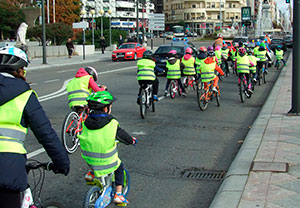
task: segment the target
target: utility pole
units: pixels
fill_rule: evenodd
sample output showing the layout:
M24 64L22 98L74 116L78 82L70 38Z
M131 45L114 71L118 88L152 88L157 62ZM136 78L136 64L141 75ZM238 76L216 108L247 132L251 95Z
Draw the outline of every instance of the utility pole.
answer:
M43 58L43 62L41 63L46 64L47 64L46 55L46 37L45 22L45 0L42 0L42 44Z
M300 2L296 0L294 0L293 19L293 50L292 69L293 69L292 74L292 107L289 112L291 114L300 115L300 95L299 97L300 89L300 73L298 69L299 67L300 62L299 58L300 42L299 38L300 32L300 26L299 28L300 20L300 11L299 13L300 5L299 7Z
M139 0L136 0L136 16L137 14L136 19L136 31L137 35L136 33L137 43L139 39Z

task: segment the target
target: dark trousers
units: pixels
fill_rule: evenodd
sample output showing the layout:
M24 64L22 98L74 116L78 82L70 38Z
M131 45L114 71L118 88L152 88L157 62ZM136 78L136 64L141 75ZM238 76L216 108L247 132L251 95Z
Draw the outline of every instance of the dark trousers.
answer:
M66 49L68 50L68 55L71 56L73 52L73 49L71 48Z
M120 167L119 165L118 169L115 170L115 182L116 186L121 185L123 185L124 179L124 166L122 162L121 161Z
M157 78L153 81L151 80L139 80L138 82L140 86L142 86L146 84L152 84L153 86L152 85L153 91L153 95L157 95L158 92L159 82ZM140 95L140 91L139 89L139 94L137 95Z
M185 93L185 90L182 84L181 79L175 79L173 80L177 80L180 88L181 88L183 93ZM170 83L173 79L167 79L167 81L166 85L165 90L168 90Z
M3 208L20 208L21 206L21 195L19 191L15 191L4 189L0 189L0 207Z
M250 80L250 73L238 73L238 76L241 82L243 81L243 76L245 75L247 82L247 86L251 83Z
M104 55L105 47L106 46L101 46L102 55L103 53Z

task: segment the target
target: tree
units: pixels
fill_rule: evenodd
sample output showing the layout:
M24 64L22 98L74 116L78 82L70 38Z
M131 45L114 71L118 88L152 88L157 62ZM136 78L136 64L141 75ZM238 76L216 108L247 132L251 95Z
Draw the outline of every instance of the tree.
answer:
M25 22L25 16L19 7L15 6L11 1L7 0L0 0L0 29L1 39L4 40L4 38L14 38L16 37L16 33L19 26L22 22Z
M77 22L80 20L80 16L81 0L56 0L55 7L55 16L56 22L63 22L69 25L71 25L75 22ZM49 9L51 11L53 10L53 6L54 5L50 4ZM51 12L50 12L50 18L52 21L53 17L53 13Z

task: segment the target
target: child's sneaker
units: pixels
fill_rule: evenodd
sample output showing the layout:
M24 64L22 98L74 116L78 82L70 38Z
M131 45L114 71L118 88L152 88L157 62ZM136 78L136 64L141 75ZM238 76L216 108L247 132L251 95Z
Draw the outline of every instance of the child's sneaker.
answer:
M93 172L91 170L89 171L88 172L85 176L85 180L89 182L93 181L95 177Z
M117 193L115 193L114 197L113 202L117 204L123 203L128 204L129 203L127 199L124 197L122 193L121 194Z
M165 89L164 96L167 96L168 95L168 91L166 90Z

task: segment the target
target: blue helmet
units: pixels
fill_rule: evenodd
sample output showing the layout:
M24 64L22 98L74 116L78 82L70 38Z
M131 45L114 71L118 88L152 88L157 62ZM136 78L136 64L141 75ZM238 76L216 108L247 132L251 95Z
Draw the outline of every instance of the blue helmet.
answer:
M256 43L256 46L259 46L260 44L260 42L258 40Z
M277 49L281 49L282 47L282 45L277 45Z

